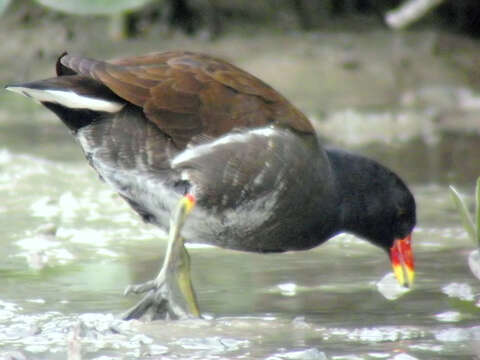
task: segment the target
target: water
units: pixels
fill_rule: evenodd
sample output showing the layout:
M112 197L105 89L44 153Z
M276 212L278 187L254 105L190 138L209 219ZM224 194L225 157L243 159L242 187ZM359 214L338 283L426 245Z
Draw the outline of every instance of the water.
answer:
M415 288L393 300L386 299L378 289L378 283L390 269L389 261L381 250L351 235L342 235L311 251L268 255L249 254L210 247L190 247L193 280L204 319L184 321L159 321L149 324L119 321L116 317L139 299L134 296L122 297L126 285L150 279L159 268L166 244L160 231L143 223L88 167L67 130L45 111L27 101L7 95L8 111L2 110L0 125L0 216L2 258L0 262L0 358L65 359L69 351L71 358L81 349L84 359L141 358L148 356L157 359L440 359L469 359L480 354L480 284L468 269L468 256L474 247L462 228L447 191L447 184L454 183L467 196L472 196L474 179L480 174L478 159L479 135L450 132L439 134L436 142L427 144L421 136L403 140L392 147L379 143L357 146L359 150L396 169L411 185L417 200L419 219L414 235L417 272Z

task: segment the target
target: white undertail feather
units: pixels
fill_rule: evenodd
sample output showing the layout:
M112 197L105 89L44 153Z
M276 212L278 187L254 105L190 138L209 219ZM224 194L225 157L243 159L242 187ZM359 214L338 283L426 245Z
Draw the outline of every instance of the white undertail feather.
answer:
M115 102L115 101L89 97L84 95L80 95L70 90L35 89L17 86L7 86L7 90L21 94L25 96L30 97L38 102L49 102L59 104L65 107L73 109L87 109L95 111L99 111L112 113L120 111L124 107L125 103Z

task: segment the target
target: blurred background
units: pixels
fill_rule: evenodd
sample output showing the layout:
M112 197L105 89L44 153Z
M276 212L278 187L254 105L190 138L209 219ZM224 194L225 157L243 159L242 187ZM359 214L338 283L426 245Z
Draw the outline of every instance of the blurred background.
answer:
M65 335L82 323L77 339L82 350L70 352L88 358L141 358L146 352L154 358L257 359L470 359L480 356L480 285L468 265L469 253L478 246L469 239L448 192L448 184L456 185L472 213L475 209L474 186L480 171L480 2L474 0L0 0L0 84L53 77L56 58L63 52L105 59L177 49L203 52L226 59L266 81L304 112L314 122L323 143L368 155L393 169L410 185L418 204L418 224L414 236L418 278L413 290L394 300L382 294L381 277L390 270L389 260L382 251L350 235L342 235L313 251L278 255L256 255L205 247L190 247L194 280L202 312L217 317L204 322L155 324L123 329L113 318L138 299L120 296L125 285L148 280L157 270L166 245L157 229L144 224L89 168L73 138L53 114L26 98L0 90L0 254L0 359L65 359L71 342Z

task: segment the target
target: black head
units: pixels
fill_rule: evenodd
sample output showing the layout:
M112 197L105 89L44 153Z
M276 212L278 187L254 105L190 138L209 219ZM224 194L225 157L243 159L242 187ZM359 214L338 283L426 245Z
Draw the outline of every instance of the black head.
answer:
M358 210L361 214L356 218L362 222L355 221L355 225L356 229L350 229L354 232L389 252L393 245L395 240L404 238L410 235L416 223L416 207L413 195L401 179L394 173L378 164L374 164L372 178L368 181L361 185L361 189L360 202L356 204Z
M372 187L370 197L373 198L377 197L379 199L372 202L376 207L366 212L375 218L371 224L370 229L364 229L366 233L365 237L373 243L383 248L388 252L392 265L394 274L401 285L409 287L413 284L415 274L413 253L411 248L412 232L416 222L416 209L414 197L404 183L397 175L385 168L378 165L379 169L377 175L376 186Z
M328 149L327 154L334 172L336 180L336 190L340 197L340 222L342 229L351 232L364 238L374 244L388 250L392 247L394 240L398 238L403 238L411 233L416 223L416 207L414 197L405 184L395 173L375 161L358 155L335 149Z
M411 234L416 223L416 207L414 197L403 181L392 171L372 160L367 158L337 150L328 150L327 152L336 177L337 185L337 191L340 197L340 217L339 221L343 230L353 233L384 249L388 252L398 279L402 284L410 284L413 280L413 257L411 249Z

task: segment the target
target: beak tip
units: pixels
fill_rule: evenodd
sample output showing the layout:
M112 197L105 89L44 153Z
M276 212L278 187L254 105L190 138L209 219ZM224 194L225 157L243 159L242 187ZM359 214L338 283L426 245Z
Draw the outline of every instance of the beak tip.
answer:
M402 239L396 239L393 246L390 250L390 257L392 264L395 276L397 280L400 285L407 289L411 289L414 281L415 275L413 254L411 248L411 234L406 237Z

